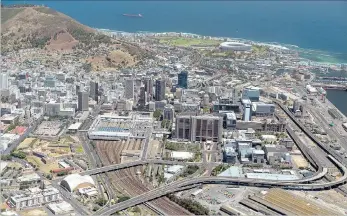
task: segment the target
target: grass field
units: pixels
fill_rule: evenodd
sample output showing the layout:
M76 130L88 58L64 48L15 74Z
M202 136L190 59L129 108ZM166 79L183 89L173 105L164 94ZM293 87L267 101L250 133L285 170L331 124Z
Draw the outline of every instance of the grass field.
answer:
M33 145L37 142L37 139L35 138L27 138L22 142L21 142L19 146L18 145L17 150L26 149L30 147L30 148L34 146Z
M60 167L56 161L45 164L39 158L35 156L27 156L27 161L37 166L39 170L47 174L53 169L56 169Z
M175 37L160 37L159 42L165 44L172 46L180 46L184 47L195 46L201 45L199 46L218 46L221 42L221 41L205 39L193 38Z
M78 145L80 146L76 147L76 153L83 153L84 151L82 145Z

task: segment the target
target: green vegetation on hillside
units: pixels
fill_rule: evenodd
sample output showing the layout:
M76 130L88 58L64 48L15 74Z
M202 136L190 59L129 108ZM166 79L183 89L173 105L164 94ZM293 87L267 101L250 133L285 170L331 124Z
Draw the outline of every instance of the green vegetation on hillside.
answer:
M81 28L72 28L68 29L68 31L75 39L79 41L79 44L75 47L86 51L99 46L99 44L111 44L112 42L111 37L110 37L106 35L93 33L94 32L89 32Z

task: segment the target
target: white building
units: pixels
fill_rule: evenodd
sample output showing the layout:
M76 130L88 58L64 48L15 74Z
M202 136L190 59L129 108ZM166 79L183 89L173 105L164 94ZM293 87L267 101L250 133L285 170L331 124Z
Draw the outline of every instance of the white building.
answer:
M8 89L9 85L8 87L8 74L6 73L1 73L0 76L0 89Z
M70 174L61 181L60 185L65 188L70 192L72 192L78 189L83 188L91 187L95 187L95 183L91 176L85 175L86 176L82 176L79 174Z
M52 211L53 214L58 215L64 215L71 212L74 212L74 210L72 206L68 202L64 201L63 201L59 203L54 203L48 204L47 208Z
M18 194L11 197L10 198L8 203L11 207L17 209L15 210L20 210L26 208L38 206L40 206L44 204L61 200L61 197L59 192L60 191L53 187L42 190L38 188L30 188L26 193L22 194Z

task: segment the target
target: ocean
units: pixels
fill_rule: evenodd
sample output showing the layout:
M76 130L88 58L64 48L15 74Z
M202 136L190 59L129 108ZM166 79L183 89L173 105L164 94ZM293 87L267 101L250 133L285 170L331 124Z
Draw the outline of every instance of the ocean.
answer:
M335 105L335 107L341 111L346 117L347 115L347 91L337 90L327 90L327 97L330 102Z

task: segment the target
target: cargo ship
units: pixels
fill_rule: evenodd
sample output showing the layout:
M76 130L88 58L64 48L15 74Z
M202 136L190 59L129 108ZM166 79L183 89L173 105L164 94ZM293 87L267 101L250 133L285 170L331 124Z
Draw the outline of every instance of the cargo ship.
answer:
M123 16L134 17L142 17L142 14L123 14Z

